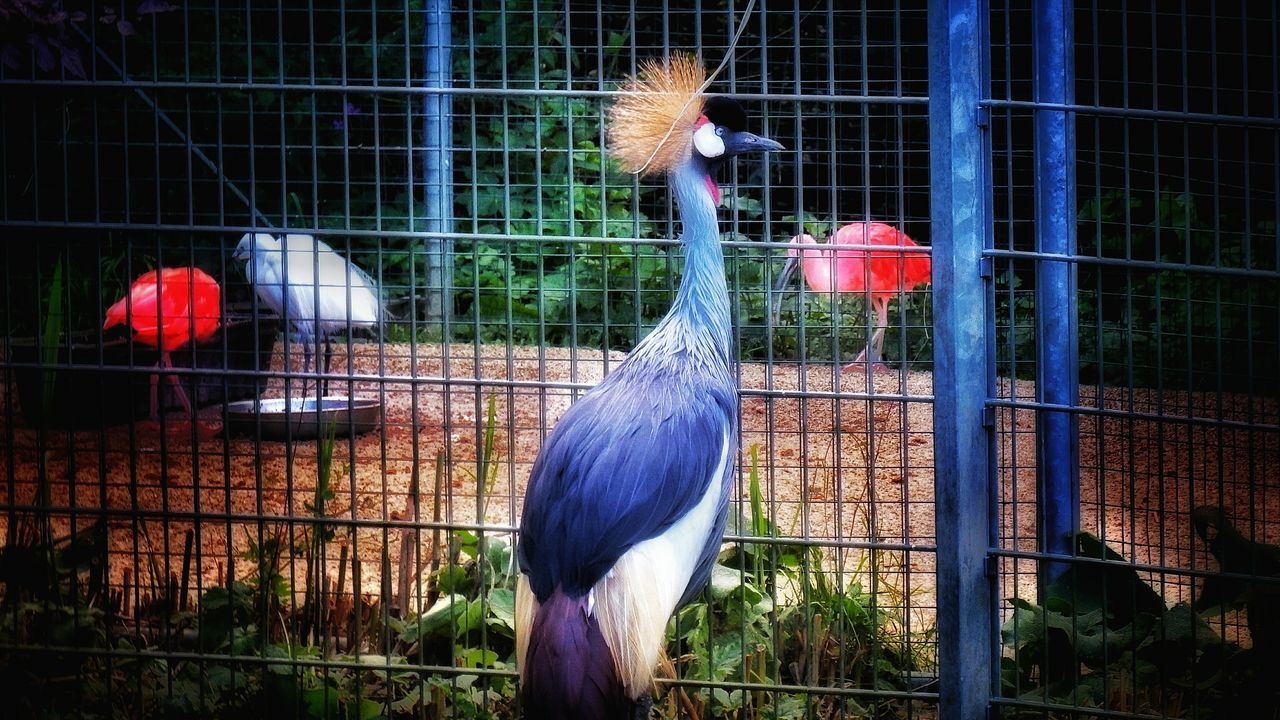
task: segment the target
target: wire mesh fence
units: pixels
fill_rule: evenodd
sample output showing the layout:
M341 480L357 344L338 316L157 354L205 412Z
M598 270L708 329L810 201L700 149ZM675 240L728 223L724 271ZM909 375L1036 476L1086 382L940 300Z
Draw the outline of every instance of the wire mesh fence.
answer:
M943 284L952 247L939 247L934 79L958 70L932 58L941 3L654 6L650 3L458 2L392 5L139 3L13 14L0 35L3 184L3 613L0 636L8 695L21 715L519 717L515 635L516 533L533 459L571 403L610 374L669 311L682 276L681 218L667 187L623 173L610 160L607 108L643 60L688 48L719 72L709 90L741 99L751 128L787 149L722 169L720 210L741 420L726 539L709 587L670 621L654 711L664 717L943 717L966 677L1002 717L1262 717L1276 712L1270 615L1280 588L1277 377L1280 129L1275 9L1068 6L1074 59L1049 60L1033 2L968 3L983 20L982 160L988 171L981 294ZM946 656L947 604L965 601L949 583L955 519L936 515L964 473L934 453L958 388L946 381L961 336L934 321L934 299L948 292L978 318L992 457L988 487L958 488L992 507L959 521L990 535L976 582L993 586L980 663ZM1072 122L1066 219L1076 244L1050 250L1039 124L1046 114ZM273 256L302 292L273 301L263 277ZM1066 314L1044 311L1052 268L1069 268ZM137 285L167 299L149 336L135 322L146 302ZM1045 360L1068 340L1070 379L1045 374ZM1075 535L1051 538L1050 508L1066 509ZM1046 100L1045 77L1055 70L1075 95ZM1079 330L1049 338L1045 319L1062 315ZM216 286L161 272L198 267ZM1079 473L1044 460L1065 447ZM869 253L885 232L895 252ZM791 256L800 278L778 282ZM376 320L360 314L369 290Z
M1205 7L1076 3L1074 11L1074 96L1055 100L1073 108L1075 120L1075 333L1080 385L1071 401L1051 400L1037 383L1046 356L1037 336L1037 283L1045 270L1045 238L1034 227L1046 211L1032 202L1042 175L1027 141L1034 136L1044 84L1035 76L1038 48L1018 42L1018 14L1035 15L1033 5L1005 6L991 32L1008 44L992 54L992 135L996 172L994 241L999 478L999 597L1012 599L1000 617L1005 648L1000 705L1009 717L1275 717L1278 704L1269 680L1279 667L1265 616L1275 608L1277 479L1277 289L1275 65L1278 54L1275 9L1241 5ZM1053 416L1075 425L1078 500L1044 492L1044 421ZM1052 540L1044 536L1046 503L1071 511L1080 533L1063 549L1080 559L1070 565L1047 562ZM1220 572L1271 578L1255 584L1221 579Z

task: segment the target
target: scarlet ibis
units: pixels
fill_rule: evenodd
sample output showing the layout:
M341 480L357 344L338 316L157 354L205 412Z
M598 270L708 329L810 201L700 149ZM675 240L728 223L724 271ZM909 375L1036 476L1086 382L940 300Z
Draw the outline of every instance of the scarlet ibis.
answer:
M304 357L304 374L311 370L312 343L320 336L325 342L324 371L327 376L330 369L332 353L331 335L361 328L370 328L378 323L382 309L375 283L366 272L337 253L326 243L306 234L288 234L281 240L265 233L246 233L236 247L232 258L246 262L245 272L261 300L291 325L302 338ZM321 382L321 395L327 393L327 378Z
M543 445L531 471L520 524L516 628L525 717L542 719L646 717L669 617L704 588L719 552L737 455L738 395L733 372L729 299L716 212L720 193L713 177L726 159L744 153L782 149L779 143L747 132L745 110L730 98L701 96L706 71L692 56L676 55L665 63L649 62L627 83L609 114L609 141L613 155L628 172L664 176L678 205L685 259L683 277L671 310L608 377L568 409Z
M893 298L931 280L931 263L928 254L903 252L899 250L869 250L865 247L831 249L831 246L876 246L890 248L919 247L906 234L887 224L876 222L861 222L847 225L839 229L825 246L814 249L788 248L788 258L775 287L775 304L773 314L776 321L781 294L797 267L802 268L804 278L811 290L817 293L855 293L867 295L876 318L876 328L863 351L854 359L854 364L866 362L879 363L882 355L884 336L888 323L888 305ZM803 234L792 238L793 243L819 245L811 235Z
M192 341L199 342L212 336L219 327L221 309L219 284L200 268L179 268L163 268L145 273L134 281L127 296L114 303L107 311L103 329L126 323L133 331L135 341L158 348L160 354L158 367L173 368L170 353ZM192 420L196 421L194 409L179 379L173 375L166 375L176 395ZM150 381L150 419L158 419L158 374L152 374ZM215 435L218 427L196 422L196 426L202 436Z

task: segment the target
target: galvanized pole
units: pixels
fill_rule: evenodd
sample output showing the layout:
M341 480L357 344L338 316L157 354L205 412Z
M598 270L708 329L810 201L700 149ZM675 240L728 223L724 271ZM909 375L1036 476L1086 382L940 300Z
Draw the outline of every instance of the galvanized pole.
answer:
M452 159L450 151L452 136L451 96L446 93L427 92L424 101L424 130L423 175L427 233L447 233L452 231ZM426 87L431 88L449 88L452 76L451 53L450 3L446 0L426 0L425 59ZM450 307L453 272L452 240L442 237L432 237L427 240L426 268L426 323L443 328Z
M1077 284L1075 263L1041 259L1036 261L1037 393L1039 402L1070 407L1078 405L1077 318ZM1075 143L1074 114L1060 110L1043 108L1035 110L1036 216L1036 251L1067 256L1076 254ZM1072 412L1041 410L1036 415L1037 444L1039 542L1044 553L1071 554L1073 534L1079 523L1078 417ZM1072 3L1065 0L1049 0L1033 3L1036 102L1068 105L1073 102L1074 65ZM1064 563L1042 563L1042 586L1058 578L1069 566Z
M934 311L936 519L937 533L937 583L940 701L938 716L950 720L985 720L999 654L993 628L993 589L987 560L993 543L991 485L993 442L986 402L990 388L988 350L992 319L983 255L989 231L990 157L985 108L980 105L989 87L986 48L987 6L979 0L931 0L928 7L930 160L931 166Z

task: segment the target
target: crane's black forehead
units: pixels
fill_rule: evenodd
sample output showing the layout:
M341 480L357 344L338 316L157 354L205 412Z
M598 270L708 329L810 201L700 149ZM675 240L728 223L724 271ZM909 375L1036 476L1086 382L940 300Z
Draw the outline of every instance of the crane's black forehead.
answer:
M703 112L710 121L716 125L737 132L746 130L747 122L747 116L744 108L736 100L723 96L709 96L705 102Z

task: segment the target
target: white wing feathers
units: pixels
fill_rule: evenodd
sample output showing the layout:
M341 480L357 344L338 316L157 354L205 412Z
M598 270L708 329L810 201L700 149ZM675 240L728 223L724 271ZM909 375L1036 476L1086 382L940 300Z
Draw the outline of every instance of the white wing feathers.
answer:
M377 323L381 313L381 305L372 280L363 270L349 262L325 243L309 235L290 234L279 240L261 232L252 238L253 245L248 265L250 279L262 301L293 324L303 335L342 333L350 328L369 328ZM250 241L250 235L241 241L242 248Z

